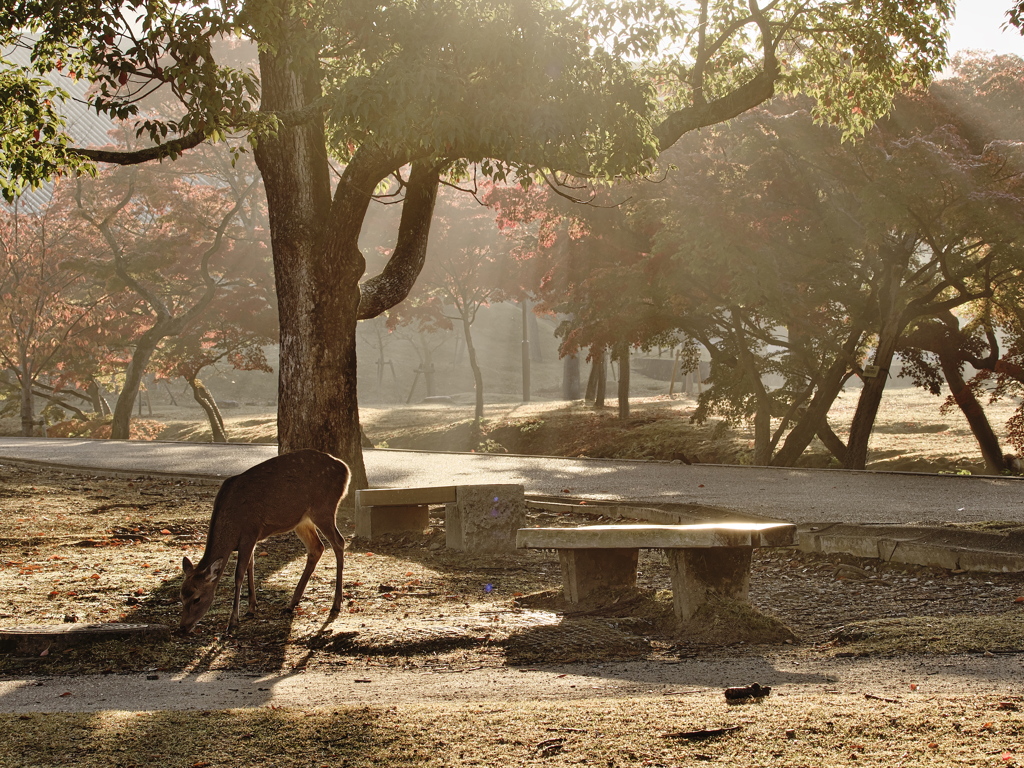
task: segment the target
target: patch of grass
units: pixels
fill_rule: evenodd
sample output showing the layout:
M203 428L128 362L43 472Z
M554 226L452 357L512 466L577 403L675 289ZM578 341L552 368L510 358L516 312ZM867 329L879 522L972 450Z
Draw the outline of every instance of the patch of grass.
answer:
M1024 609L1002 614L985 616L903 617L871 620L848 625L837 633L834 643L844 651L868 655L890 656L906 654L954 654L988 652L995 653L1024 652Z
M5 741L0 767L75 765L81 768L129 768L158 765L174 768L220 768L226 766L333 766L353 768L422 766L428 768L475 766L657 766L671 768L707 763L752 768L775 766L863 766L928 765L932 768L970 765L1021 766L1024 725L1018 712L998 710L998 698L977 696L912 696L890 702L866 700L861 694L830 694L777 686L770 697L756 704L728 705L720 691L707 690L681 698L636 697L533 702L494 700L462 703L297 709L271 708L221 711L0 715ZM718 738L696 741L671 737L673 733L735 726L739 729Z

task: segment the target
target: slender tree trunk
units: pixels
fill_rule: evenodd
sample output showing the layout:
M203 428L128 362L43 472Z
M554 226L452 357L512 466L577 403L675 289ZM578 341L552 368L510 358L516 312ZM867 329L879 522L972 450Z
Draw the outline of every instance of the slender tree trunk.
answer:
M192 390L194 399L203 409L206 414L211 427L212 443L228 443L222 416L213 396L197 377L185 377Z
M846 380L847 364L845 359L839 359L833 363L817 387L806 409L783 443L783 447L776 453L771 462L773 466L793 467L826 421L827 415Z
M963 377L962 364L959 360L947 355L939 355L942 370L954 399L967 420L980 448L989 474L999 475L1007 467L998 438L994 432L982 406Z
M754 418L754 428L755 438L754 445L753 464L757 466L769 466L771 462L771 412L763 403L759 403Z
M597 386L601 363L600 352L597 347L592 346L590 354L591 360L591 365L584 397L584 403L593 403L596 399Z
M87 390L87 393L91 403L93 411L101 416L109 415L110 411L109 406L106 402L100 387L95 380L90 380ZM175 406L174 400L172 395L172 402Z
M563 358L563 399L571 401L580 399L581 395L580 376L579 362L578 355L568 355Z
M522 318L521 367L522 365L522 402L531 402L531 362L529 318L529 301L525 298L520 301L521 306Z
M827 417L816 432L819 438L840 464L844 463L846 459L846 446L827 422Z
M621 342L616 345L615 356L619 365L618 388L618 399L619 419L629 419L630 413L629 393L630 387L630 348L628 342Z
M165 337L163 324L159 322L141 336L126 370L124 385L115 405L111 431L111 439L129 439L132 412L142 379L151 357L160 341Z
M32 364L26 353L22 352L21 357L21 375L20 379L21 387L20 407L21 425L21 435L25 437L31 437L33 433L35 420L34 415L34 404L32 388Z
M475 389L475 410L474 415L475 429L478 433L484 414L484 388L483 379L471 333L471 323L467 317L463 316L462 321L468 359L473 374Z
M869 441L888 379L889 372L903 324L894 318L884 324L879 335L878 349L872 363L879 369L876 376L864 378L863 388L851 424L846 456L843 466L848 469L865 469Z
M171 401L172 406L177 407L179 406L173 394L173 391L167 379L161 379L165 385L168 395Z

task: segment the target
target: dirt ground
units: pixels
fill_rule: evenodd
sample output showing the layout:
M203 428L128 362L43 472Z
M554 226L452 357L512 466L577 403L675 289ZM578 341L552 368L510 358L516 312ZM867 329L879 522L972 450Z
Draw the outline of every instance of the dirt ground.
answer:
M217 602L194 636L142 648L111 643L102 655L80 648L38 657L0 657L0 673L70 673L140 671L148 668L273 670L288 667L331 668L361 659L398 667L589 661L620 658L679 658L767 641L834 653L955 652L1024 652L1024 574L981 575L922 568L904 568L850 558L812 556L790 549L758 551L753 570L750 600L756 608L793 632L787 635L726 611L680 632L672 615L667 567L659 552L642 553L638 592L620 595L609 605L568 606L560 600L560 569L555 553L525 551L498 557L469 557L444 548L443 509L438 509L424 534L369 544L352 539L346 552L344 613L325 626L333 588L334 559L326 553L297 612L289 617L280 613L302 567L304 550L293 535L269 539L256 550L261 609L229 642L221 642L231 595L225 578ZM0 626L77 622L176 623L182 556L201 557L215 487L179 481L114 479L5 466L0 469L0 566L6 586L0 595ZM531 510L528 525L573 525L601 522L601 518ZM352 521L341 519L342 532L351 539Z
M281 613L302 566L303 550L293 535L267 540L257 551L261 612L230 638L223 634L230 598L226 581L197 635L150 644L106 643L32 655L0 655L0 676L61 686L59 675L139 673L154 680L186 674L339 676L369 685L380 674L434 676L442 686L463 675L554 669L561 664L609 665L646 660L669 670L676 664L725 664L766 659L796 670L820 660L878 660L879 669L920 670L911 679L928 679L917 660L929 653L957 670L960 658L1016 658L1024 652L1024 575L984 575L888 566L876 561L804 555L792 549L760 551L754 563L750 597L759 614L792 632L767 636L752 622L737 622L735 614L711 616L704 627L678 628L672 619L666 565L657 553L642 553L639 590L607 605L571 607L559 600L560 571L555 553L529 552L477 559L444 549L443 516L435 514L425 534L373 543L350 541L345 557L345 611L328 622L335 562L327 552L295 614ZM894 677L859 686L783 686L760 702L732 705L707 687L633 686L629 693L575 691L563 698L501 700L498 690L478 700L440 698L429 704L394 695L357 704L265 705L236 710L80 712L0 715L5 741L0 766L321 766L485 766L514 765L687 766L702 763L736 766L1019 766L1024 764L1024 694L1017 677L996 690L893 687ZM77 622L177 623L181 556L201 556L215 487L187 482L115 479L0 465L0 626ZM529 525L577 525L601 519L533 510ZM351 540L351 521L341 520L343 533Z

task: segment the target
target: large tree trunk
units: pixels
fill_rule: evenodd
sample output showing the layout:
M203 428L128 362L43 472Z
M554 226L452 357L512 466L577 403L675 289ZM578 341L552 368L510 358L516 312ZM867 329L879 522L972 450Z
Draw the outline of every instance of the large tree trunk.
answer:
M361 454L356 375L356 324L360 297L358 283L366 266L356 244L369 198L366 189L339 190L339 196L349 193L338 211L332 211L331 184L322 118L315 118L298 125L283 124L275 136L262 139L254 154L264 179L267 196L280 322L278 437L280 454L309 447L338 456L349 464L355 489L368 485ZM275 50L260 52L263 110L284 113L300 110L321 96L318 64L305 56L299 39Z
M903 329L903 322L899 316L891 316L883 323L878 339L878 345L873 363L877 368L877 375L864 378L862 391L852 420L846 452L846 460L842 463L845 469L865 469L868 444L888 379L890 369L900 335Z
M563 363L562 399L571 401L580 399L581 395L580 377L579 360L577 355L573 354L564 356Z

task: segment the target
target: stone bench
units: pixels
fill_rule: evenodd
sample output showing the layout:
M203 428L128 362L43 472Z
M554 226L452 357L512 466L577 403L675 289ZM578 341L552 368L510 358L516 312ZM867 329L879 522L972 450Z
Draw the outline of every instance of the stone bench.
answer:
M523 486L514 484L464 485L431 487L356 490L355 535L370 540L389 533L422 533L429 523L428 506L445 504L446 530L446 544L448 548L477 553L507 552L514 550L516 532L525 522L525 496Z
M715 523L688 525L605 525L569 528L522 528L517 533L517 548L558 550L562 570L564 594L568 602L577 603L596 592L609 589L635 587L639 549L664 549L670 567L675 613L680 620L687 622L712 595L743 601L748 599L752 551L756 547L792 546L795 542L796 525L783 523Z

